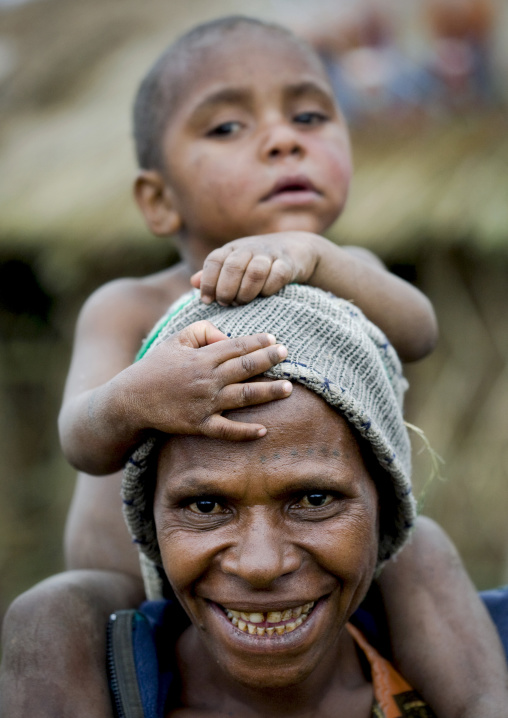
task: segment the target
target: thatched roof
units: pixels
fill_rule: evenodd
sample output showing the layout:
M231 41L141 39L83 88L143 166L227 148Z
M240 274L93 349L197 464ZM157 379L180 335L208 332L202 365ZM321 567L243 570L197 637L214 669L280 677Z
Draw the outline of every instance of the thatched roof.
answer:
M135 170L130 139L130 104L140 76L168 41L189 24L189 8L185 0L150 0L141 4L134 0L88 0L86 5L58 0L46 0L2 12L3 32L18 47L18 66L3 83L0 105L0 233L2 244L43 248L48 261L65 264L104 250L105 246L141 245L150 240L131 198L130 183ZM411 132L380 130L371 125L368 132L355 132L356 178L347 212L332 233L350 242L371 246L383 255L417 239L447 242L467 238L485 248L507 246L508 208L508 145L506 117L499 115L458 118L443 125L414 127ZM241 0L194 0L192 23L225 12L251 12L253 5ZM274 16L274 3L257 2L255 9L257 15ZM286 2L279 9L287 11Z
M383 255L400 251L403 246L433 240L441 244L472 243L479 250L488 251L500 249L508 252L508 116L499 110L495 113L449 119L444 125L414 128L410 133L396 134L382 130L353 137L356 157L356 170L350 202L344 215L334 228L332 234L348 242L369 246Z

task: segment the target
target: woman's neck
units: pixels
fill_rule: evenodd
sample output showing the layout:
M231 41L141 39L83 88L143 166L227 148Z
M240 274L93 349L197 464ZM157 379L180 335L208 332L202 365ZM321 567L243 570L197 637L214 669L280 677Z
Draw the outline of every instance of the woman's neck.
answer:
M192 625L180 638L176 646L177 660L181 684L180 708L187 709L189 717L194 714L216 716L230 715L245 718L283 718L287 716L294 718L341 718L370 718L373 699L372 685L364 672L354 641L345 629L341 633L338 645L333 647L329 654L312 673L297 684L286 687L268 688L261 686L254 688L240 684L227 674L212 660Z

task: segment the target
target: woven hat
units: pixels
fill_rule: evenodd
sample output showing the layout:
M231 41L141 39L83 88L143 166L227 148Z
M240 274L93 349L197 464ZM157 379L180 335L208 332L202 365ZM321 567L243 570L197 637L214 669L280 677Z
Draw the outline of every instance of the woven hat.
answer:
M292 284L269 298L259 298L244 306L230 307L202 303L196 293L189 294L157 324L142 348L140 357L149 352L157 345L195 321L208 320L228 336L235 337L261 332L270 332L289 349L287 358L266 372L266 376L299 382L336 408L370 447L377 463L383 471L373 472L380 496L381 522L378 565L382 565L400 549L408 538L415 521L416 509L411 487L411 468L410 445L402 414L403 397L407 386L397 354L382 332L351 303L315 288ZM148 567L162 565L153 516L153 497L157 456L157 438L150 438L135 451L125 469L122 490L125 517L130 531L141 552L146 584L154 574ZM149 597L157 597L158 591L147 587Z

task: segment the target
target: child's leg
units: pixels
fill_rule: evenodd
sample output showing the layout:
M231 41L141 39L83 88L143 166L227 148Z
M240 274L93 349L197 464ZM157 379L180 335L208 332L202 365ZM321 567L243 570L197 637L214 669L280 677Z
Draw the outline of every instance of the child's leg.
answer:
M3 658L0 674L0 718L26 718L31 715L40 718L109 718L112 714L105 668L106 625L109 616L114 610L137 607L145 598L139 567L138 553L129 536L122 517L120 493L121 474L107 477L79 476L67 524L66 539L66 559L71 570L42 582L15 600L5 616L2 642Z
M0 674L0 718L26 718L31 715L40 718L111 718L112 712L105 668L106 627L108 616L116 609L137 606L144 598L142 582L136 577L105 571L69 571L46 580L16 599L5 616L2 636L3 656Z
M84 474L78 474L74 495L67 519L65 538L65 552L67 569L102 569L140 576L139 554L129 535L122 513L122 502L120 493L123 471L109 476L92 476Z
M442 530L433 522L422 517L418 521L413 540L396 559L385 567L378 581L384 602L391 640L394 661L401 673L423 696L438 716L462 718L499 718L508 714L508 671L500 640L485 608L464 569L455 548Z

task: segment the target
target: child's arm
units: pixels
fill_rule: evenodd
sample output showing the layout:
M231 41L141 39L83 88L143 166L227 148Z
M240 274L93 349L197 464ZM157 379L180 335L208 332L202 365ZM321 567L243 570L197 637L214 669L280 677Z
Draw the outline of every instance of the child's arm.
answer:
M403 361L413 361L421 358L433 350L437 337L437 325L431 303L419 290L387 271L379 260L367 250L356 248L342 248L320 236L302 232L282 232L235 240L214 251L207 257L202 271L192 278L193 285L201 288L203 301L217 300L221 304L247 303L259 295L266 296L273 294L288 283L299 282L315 286L351 301L361 308L368 318L383 330Z
M288 352L269 334L260 334L230 340L208 322L198 322L160 345L138 362L131 364L145 332L145 316L151 293L120 282L101 290L87 302L78 321L74 352L59 420L61 443L66 458L77 468L90 474L108 474L120 469L136 444L140 442L148 431L199 434L232 440L256 439L266 433L262 425L233 422L220 415L223 410L283 398L291 392L291 383L284 381L265 383L241 383L283 360Z
M412 540L395 559L385 566L378 580L382 595L391 639L393 658L401 673L416 690L420 692L439 718L500 718L508 715L508 673L504 653L496 631L481 600L465 571L456 550L440 527L428 519L420 517Z

